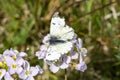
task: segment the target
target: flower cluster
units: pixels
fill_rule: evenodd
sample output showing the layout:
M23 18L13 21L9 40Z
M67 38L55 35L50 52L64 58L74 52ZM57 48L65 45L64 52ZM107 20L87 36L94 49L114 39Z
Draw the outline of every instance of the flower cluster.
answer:
M46 36L44 38L42 42L43 42L43 44L40 48L40 51L36 52L36 57L37 55L38 59L42 59L47 62L47 64L51 67L49 67L51 72L55 73L60 69L65 69L69 67L73 67L74 69L79 70L83 72L87 69L87 67L85 63L83 58L86 56L87 50L87 49L82 47L82 41L79 37L78 39L77 36L73 29L67 25L65 23L64 18L60 18L58 15L58 13L55 13L53 16L52 20L51 21L50 34L49 34Z
M28 61L24 60L23 56L24 57L25 57L28 55L24 52L18 52L17 50L9 49L11 50L6 50L3 52L4 53L0 55L0 80L3 78L5 79L3 80L14 80L15 78L19 78L23 80L34 80L34 78L32 78L38 74L42 74L43 71L42 70L40 67L41 66L36 65L35 67L31 67ZM13 76L16 75L16 77Z
M59 59L56 58L58 54L57 54L54 52L53 51L54 56L52 57L58 59L53 61L46 60L47 56L47 51L48 49L46 44L45 44L40 47L40 51L36 52L36 57L37 55L38 59L44 59L44 62L45 60L48 64L49 66L50 64L50 71L54 73L55 73L60 69L65 69L69 67L69 66L72 67L73 67L77 70L81 70L79 71L85 72L83 71L87 69L87 67L83 59L86 55L87 51L87 49L82 47L82 40L80 38L76 39L76 34L75 37L70 41L74 44L73 45L70 51L66 54L61 55ZM45 39L47 39L47 36L45 36ZM77 60L76 61L76 62L73 61ZM44 43L44 38L43 41Z

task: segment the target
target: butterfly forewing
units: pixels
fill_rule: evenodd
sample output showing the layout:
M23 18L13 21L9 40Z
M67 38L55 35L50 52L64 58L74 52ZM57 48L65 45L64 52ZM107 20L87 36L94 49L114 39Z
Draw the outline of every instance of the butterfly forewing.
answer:
M64 18L57 17L53 17L51 21L50 30L50 35L56 36L60 36L59 35L61 31L64 27L65 23Z

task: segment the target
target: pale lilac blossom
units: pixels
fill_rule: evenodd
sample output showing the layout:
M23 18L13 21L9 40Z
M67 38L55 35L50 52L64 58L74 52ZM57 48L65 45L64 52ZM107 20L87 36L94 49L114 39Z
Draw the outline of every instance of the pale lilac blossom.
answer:
M78 52L74 51L74 43L73 46L71 49L70 53L71 59L77 59L78 57Z
M50 39L50 34L47 34L42 41L44 45L45 44L48 44L48 42Z
M86 64L83 60L83 57L86 56L87 50L85 48L81 48L80 52L79 53L79 62L76 66L75 69L78 70L82 71L83 72L87 69L87 65Z
M10 72L6 72L6 74L4 76L4 80L14 80L14 78L8 73Z
M31 67L28 61L24 60L23 56L24 57L28 55L24 52L19 52L16 50L12 49L8 50L8 49L4 51L3 54L0 54L0 68L1 66L0 73L0 80L3 79L4 76L4 80L13 80L15 79L11 76L14 74L17 74L18 75L20 79L25 80L34 80L34 76L36 76L38 74L42 74L43 72L43 71L39 65L34 66L36 67Z
M55 73L60 69L59 66L54 65L56 64L51 64L50 67L50 71L54 73Z
M43 69L38 65L37 65L34 67L38 70L38 74L42 74L43 73Z
M71 59L78 59L78 53L76 52L72 52L71 55Z
M66 55L63 55L63 57L60 64L61 64L60 67L61 69L65 69L68 68L69 64L71 61L71 57Z
M71 57L66 55L63 55L60 59L59 63L58 64L54 64L54 63L49 64L50 66L50 71L54 73L55 73L60 69L65 69L69 67L69 63L71 62Z
M9 56L13 58L13 59L17 59L18 57L22 58L28 55L24 52L18 52L18 51L11 48L9 51L8 49L3 52L3 56L6 57L4 56Z
M86 48L82 48L82 41L79 37L78 40L76 42L76 46L79 53L83 55L81 56L86 56L87 53L87 49Z
M18 58L15 60L12 58L8 56L6 58L6 63L8 67L8 72L11 74L17 73L18 74L23 70L22 65L24 62L24 60L20 58L21 59Z
M0 80L3 78L6 73L6 70L4 69L0 69Z
M40 70L38 69L38 67L30 67L30 65L28 61L25 61L25 63L24 63L24 70L19 74L19 78L23 79L23 80L34 80L34 76L36 76L38 73L41 73L39 72ZM41 72L42 73L42 72Z
M42 45L40 48L40 49L41 50L36 52L36 57L37 55L38 59L44 59L46 55L47 51L47 49L46 45Z
M86 56L87 52L87 49L85 48L81 48L80 52L82 56Z
M79 70L83 72L87 69L86 63L84 62L82 62L76 65L76 70Z

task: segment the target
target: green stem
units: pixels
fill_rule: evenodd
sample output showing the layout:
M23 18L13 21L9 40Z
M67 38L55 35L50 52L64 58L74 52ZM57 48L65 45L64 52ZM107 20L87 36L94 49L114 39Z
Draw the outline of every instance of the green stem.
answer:
M41 0L36 0L35 5L35 11L34 15L35 19L35 27L37 31L38 29L38 13L39 7L40 3L39 5L40 1Z
M65 69L65 79L63 80L67 80L67 69Z

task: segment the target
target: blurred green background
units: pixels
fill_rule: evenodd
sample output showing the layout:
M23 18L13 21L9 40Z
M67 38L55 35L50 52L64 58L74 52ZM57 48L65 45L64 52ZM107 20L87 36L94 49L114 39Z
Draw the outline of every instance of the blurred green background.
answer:
M120 80L120 0L0 0L0 53L1 53L6 49L12 48L16 49L20 51L26 51L31 56L37 51L38 51L41 44L42 44L42 40L44 36L48 33L49 33L50 20L54 12L59 12L60 16L64 16L67 24L73 28L78 35L83 41L83 46L87 48L88 52L87 57L85 57L85 60L87 64L88 68L85 72L81 72L73 70L68 69L68 80ZM61 70L59 72L55 74L48 72L46 72L42 75L40 76L45 76L49 77L49 80L64 80L64 72L65 71ZM33 59L29 61L31 61L33 65L37 63L41 64L42 62L37 61ZM41 78L37 79L36 77L36 80L42 80Z

